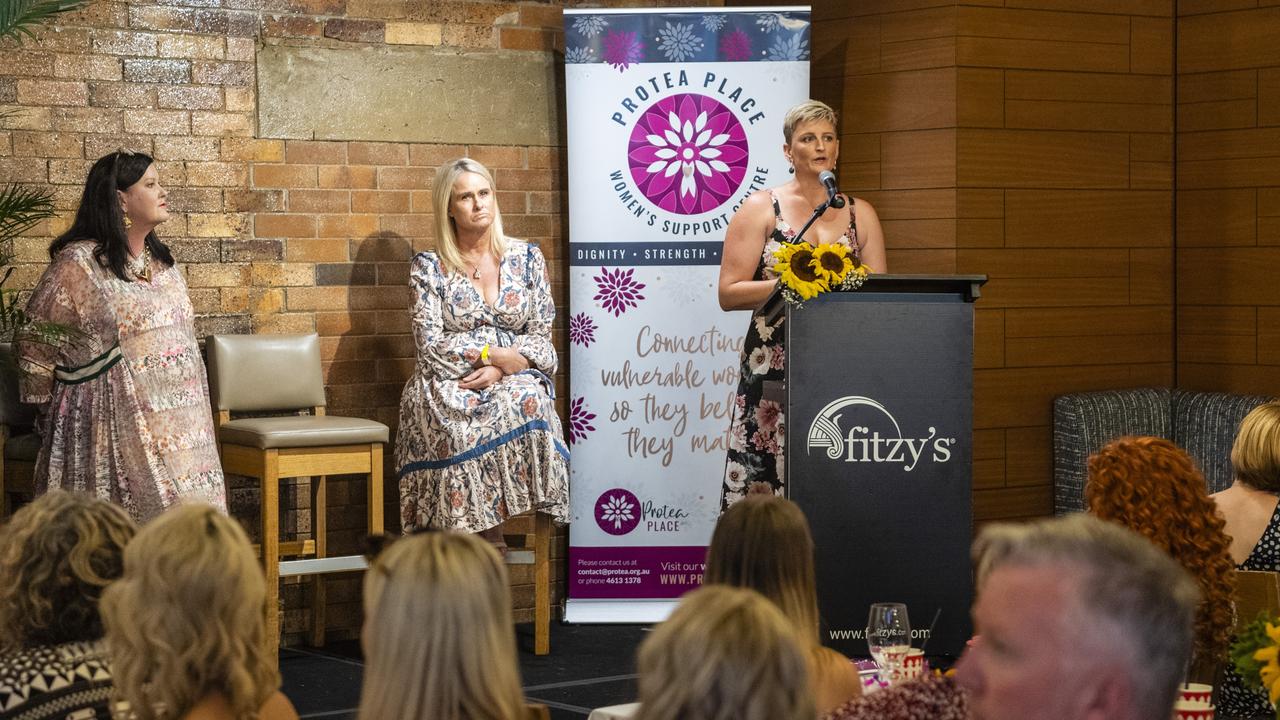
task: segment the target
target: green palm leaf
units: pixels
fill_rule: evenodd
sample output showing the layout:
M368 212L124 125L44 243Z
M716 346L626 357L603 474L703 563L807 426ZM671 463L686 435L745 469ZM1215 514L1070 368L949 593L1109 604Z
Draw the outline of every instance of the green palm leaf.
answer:
M0 242L7 241L19 235L40 221L55 215L50 194L45 191L32 189L16 184L10 184L0 189Z
M87 4L88 0L0 0L0 40L11 39L20 44L24 36L31 38L35 37L29 27L55 15L76 10Z

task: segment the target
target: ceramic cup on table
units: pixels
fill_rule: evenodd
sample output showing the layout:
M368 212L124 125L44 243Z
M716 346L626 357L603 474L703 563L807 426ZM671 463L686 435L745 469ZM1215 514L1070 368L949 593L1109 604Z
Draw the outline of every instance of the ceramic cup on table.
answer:
M1200 683L1184 683L1179 685L1179 692L1178 699L1183 702L1189 707L1210 707L1213 688L1211 685Z
M1180 699L1175 703L1174 716L1174 720L1214 720L1215 714L1214 707L1202 704L1197 701L1188 702Z
M904 678L909 680L921 677L924 673L926 664L923 650L915 648L911 648L907 653L903 661L902 668L902 674Z

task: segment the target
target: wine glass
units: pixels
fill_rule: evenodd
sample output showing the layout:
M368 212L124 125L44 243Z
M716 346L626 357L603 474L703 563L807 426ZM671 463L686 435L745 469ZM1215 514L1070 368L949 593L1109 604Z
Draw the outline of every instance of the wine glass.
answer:
M877 603L871 605L866 632L866 637L870 651L880 671L881 680L891 684L899 680L901 667L910 646L910 628L906 604L899 603Z

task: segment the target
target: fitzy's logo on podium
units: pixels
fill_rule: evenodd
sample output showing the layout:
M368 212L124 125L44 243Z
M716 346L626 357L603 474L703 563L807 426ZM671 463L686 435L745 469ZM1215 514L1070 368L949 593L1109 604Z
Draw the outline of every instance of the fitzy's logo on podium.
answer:
M822 450L831 461L885 463L900 464L905 472L910 472L922 461L945 463L952 458L952 448L957 440L953 437L940 437L935 426L929 426L922 437L908 437L904 435L898 421L883 404L865 396L845 396L832 401L822 408L810 424L807 436L807 452Z

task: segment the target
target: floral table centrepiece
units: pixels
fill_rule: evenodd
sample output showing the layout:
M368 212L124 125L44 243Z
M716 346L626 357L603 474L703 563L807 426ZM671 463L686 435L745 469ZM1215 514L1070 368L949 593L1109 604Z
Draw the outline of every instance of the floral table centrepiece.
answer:
M779 276L781 289L784 299L796 306L823 293L833 290L857 290L871 272L852 255L848 247L838 244L822 244L815 247L805 242L784 245L773 253L777 263L773 269Z
M1246 686L1264 691L1274 708L1280 696L1280 623L1280 618L1263 613L1240 632L1231 646L1230 659ZM1280 711L1276 716L1280 720Z

